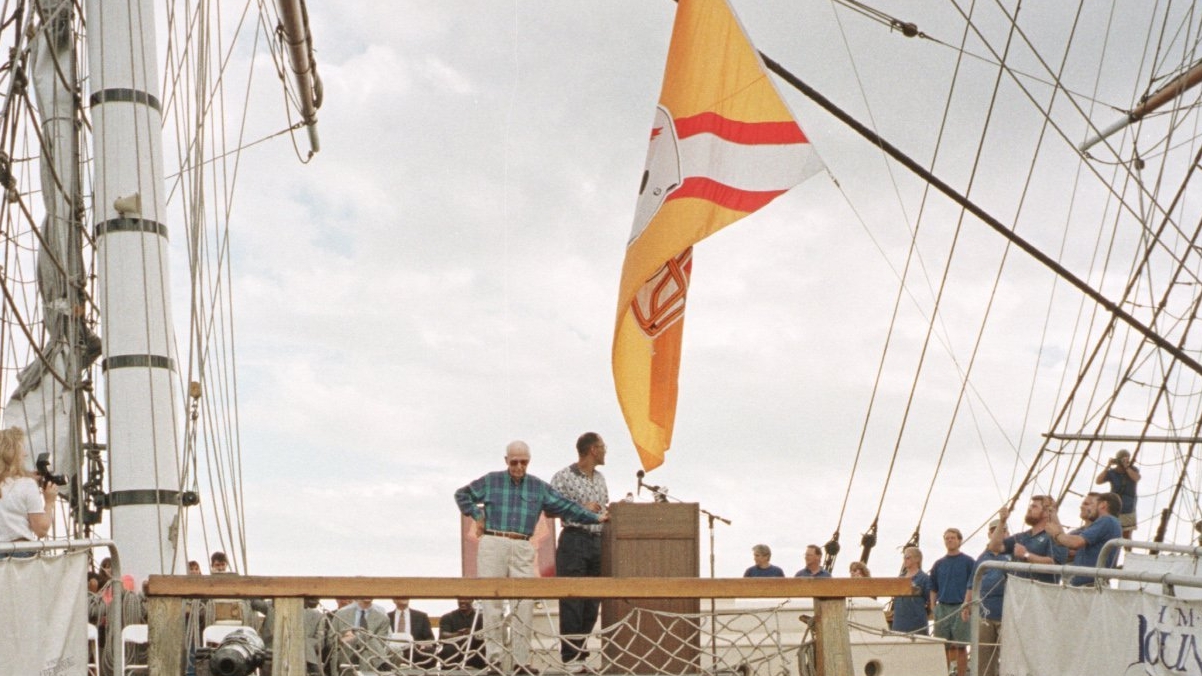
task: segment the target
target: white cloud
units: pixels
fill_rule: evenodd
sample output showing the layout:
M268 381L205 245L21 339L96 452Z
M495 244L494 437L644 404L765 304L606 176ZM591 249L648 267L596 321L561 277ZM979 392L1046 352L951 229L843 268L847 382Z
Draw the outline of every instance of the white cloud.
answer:
M483 3L466 10L452 2L340 3L310 7L326 99L318 118L324 149L308 166L298 167L285 140L256 147L243 155L233 236L240 392L251 558L254 573L457 574L457 516L449 496L458 485L498 466L505 441L525 437L535 449L534 473L547 475L571 460L575 436L588 428L604 434L611 450L608 472L614 498L633 488L636 462L613 391L609 358L618 279L671 25L672 3ZM736 575L749 564L748 547L766 540L786 570L798 568L805 543L822 543L840 526L846 553L875 517L895 446L898 466L883 503L877 569L893 568L897 547L921 524L926 542L947 524L971 530L987 520L1015 484L1016 450L1026 462L1040 441L1067 357L1079 296L1062 286L1043 334L1051 275L1012 250L974 370L972 401L949 432L949 420L1000 261L1003 240L971 218L964 221L935 328L940 339L917 365L960 211L941 197L927 196L917 245L883 365L882 355L923 194L915 182L796 93L785 91L840 185L822 175L697 248L685 341L675 444L655 481L735 522L718 530L718 575ZM879 129L926 163L939 126L950 71L946 47L906 40L840 11L853 45L891 56L856 56ZM863 117L866 112L828 7L803 12L777 3L739 3L745 24L765 50ZM1019 230L1048 251L1064 250L1065 261L1114 290L1122 274L1089 271L1099 256L1077 224L1101 219L1105 196L1070 210L1057 192L1063 177L1040 169ZM974 183L974 195L1006 221L1014 220L1014 177L1026 178L1028 158L1011 151L1020 131L1007 126L984 153L994 165ZM963 188L987 98L975 93L948 112L947 140L935 171ZM265 112L253 112L254 139L284 125L273 82ZM931 2L931 34L955 36L945 3ZM863 455L841 526L839 513L863 430ZM945 437L948 455L925 513L921 511ZM1121 231L1116 244L1129 250L1135 234Z

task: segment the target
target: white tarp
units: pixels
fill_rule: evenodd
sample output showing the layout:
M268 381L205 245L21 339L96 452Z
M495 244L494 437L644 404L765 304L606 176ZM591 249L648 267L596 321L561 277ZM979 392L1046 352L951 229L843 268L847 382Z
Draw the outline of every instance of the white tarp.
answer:
M1004 676L1065 676L1077 674L1095 676L1159 675L1170 676L1202 675L1202 602L1175 598L1134 590L1108 589L1102 592L1089 588L1062 588L1011 576L1007 581L1004 605L1000 672Z
M1155 555L1129 552L1124 555L1123 570L1129 572L1145 572L1163 574L1169 573L1184 576L1202 576L1202 560L1190 555L1163 552ZM1175 589L1175 596L1192 599L1202 599L1202 588L1186 587L1182 586ZM1141 586L1139 582L1119 580L1118 587L1122 589L1135 589ZM1161 593L1161 584L1145 584L1149 590L1157 593Z
M84 676L87 672L87 646L86 551L60 556L44 556L35 558L0 560L0 637L0 676Z
M55 472L70 474L75 470L71 455L73 431L72 420L75 415L74 394L64 388L56 377L61 378L65 372L64 360L60 350L50 358L50 368L38 363L21 373L23 377L39 379L28 388L23 388L15 393L3 410L2 421L3 427L21 427L26 433L26 446L28 453L26 464L28 470L33 470L35 461L41 453L50 453L50 460Z

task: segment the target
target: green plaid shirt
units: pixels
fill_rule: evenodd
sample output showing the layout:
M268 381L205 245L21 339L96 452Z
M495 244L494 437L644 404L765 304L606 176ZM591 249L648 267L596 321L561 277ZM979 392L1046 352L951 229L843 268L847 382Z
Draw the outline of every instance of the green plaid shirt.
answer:
M591 524L599 523L599 516L564 496L541 479L528 474L516 484L506 470L489 473L456 491L455 499L461 513L474 519L485 518L485 529L532 535L541 512L575 522Z

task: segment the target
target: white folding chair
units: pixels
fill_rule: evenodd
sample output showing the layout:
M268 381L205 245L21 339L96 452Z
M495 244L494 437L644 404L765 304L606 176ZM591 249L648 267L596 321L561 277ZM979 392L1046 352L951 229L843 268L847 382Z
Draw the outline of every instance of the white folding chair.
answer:
M136 671L148 672L148 664L128 664L126 660L126 649L129 644L140 645L148 645L149 640L148 633L148 624L132 624L124 627L121 632L121 642L117 657L118 662L116 673L121 676L125 676Z
M100 656L98 632L96 625L89 623L87 626L87 637L89 654L87 665L87 670L90 676L100 676Z

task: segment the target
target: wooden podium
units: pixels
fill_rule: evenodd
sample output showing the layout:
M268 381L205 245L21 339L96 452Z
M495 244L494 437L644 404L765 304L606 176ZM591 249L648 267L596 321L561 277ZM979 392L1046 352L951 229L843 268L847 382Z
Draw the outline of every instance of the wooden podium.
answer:
M699 577L699 508L697 504L667 503L619 503L609 505L610 521L604 530L602 554L602 577ZM644 616L635 626L617 628L603 643L603 668L606 672L649 673L682 674L696 672L701 637L693 624L682 622L660 623ZM636 608L697 615L700 611L700 599L610 599L602 604L602 624L607 627L614 626Z

